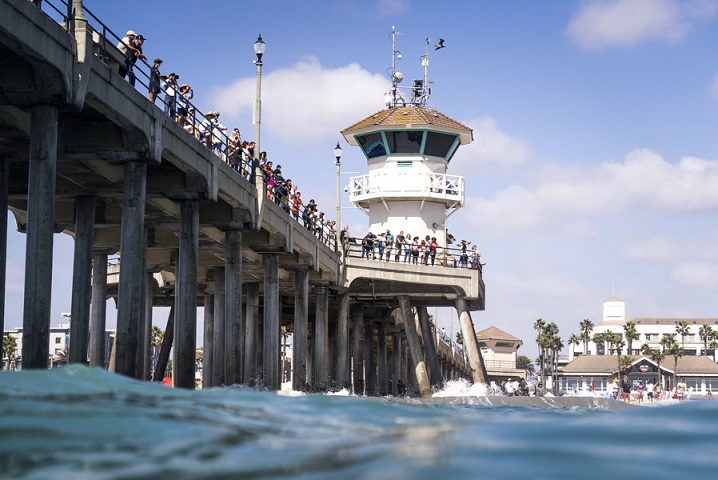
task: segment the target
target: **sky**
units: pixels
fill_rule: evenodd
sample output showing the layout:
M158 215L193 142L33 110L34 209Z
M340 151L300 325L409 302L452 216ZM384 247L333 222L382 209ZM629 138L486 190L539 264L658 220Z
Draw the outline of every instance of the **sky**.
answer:
M600 323L603 301L615 295L625 301L627 317L718 317L718 136L718 59L713 46L718 44L718 0L598 0L539 2L534 0L494 1L357 0L233 2L182 0L152 2L85 0L85 5L117 34L132 29L148 38L143 48L149 58L162 57L164 73L175 72L195 89L194 103L203 111L218 110L225 125L239 128L245 140L253 137L252 113L256 83L253 44L260 32L266 44L262 85L262 151L327 212L335 212L335 171L333 149L338 141L342 147L342 185L368 169L359 148L349 146L338 132L384 107L392 58L390 35L394 25L402 57L397 66L406 79L422 77L421 60L428 38L431 46L443 37L446 49L430 51L431 107L472 128L475 142L460 148L446 172L466 178L466 205L448 220L449 233L477 244L485 263L486 310L471 314L477 331L493 325L525 341L518 353L537 358L533 324L538 317L557 324L565 343L584 318ZM5 328L22 326L25 235L16 233L11 215ZM72 239L56 234L52 325L65 321L60 313L70 311ZM342 197L342 219L356 235L365 232L369 218ZM456 315L447 310L438 312L440 326L458 332ZM113 325L114 303L108 304L108 326ZM163 327L165 316L156 309L155 322Z

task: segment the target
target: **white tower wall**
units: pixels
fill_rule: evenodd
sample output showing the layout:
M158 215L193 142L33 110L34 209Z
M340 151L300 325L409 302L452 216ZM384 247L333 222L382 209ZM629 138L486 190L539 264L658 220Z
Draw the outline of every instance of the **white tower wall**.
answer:
M400 231L413 236L418 236L422 241L427 235L437 238L438 244L442 247L446 247L446 237L445 228L446 210L444 204L427 202L415 201L387 201L386 206L381 202L372 203L369 209L369 230L375 234L385 232L388 228L395 237Z

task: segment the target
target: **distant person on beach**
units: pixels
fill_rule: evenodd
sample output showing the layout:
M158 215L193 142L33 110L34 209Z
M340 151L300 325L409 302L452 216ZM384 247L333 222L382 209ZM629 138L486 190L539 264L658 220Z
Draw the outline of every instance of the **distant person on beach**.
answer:
M543 387L542 382L540 382L536 385L535 390L535 396L538 397L543 397L544 395L544 391Z
M652 380L646 384L646 386L647 398L649 402L653 402L654 398L655 382L656 381Z
M714 399L714 397L711 390L708 390L705 396L705 399L712 400Z
M679 382L677 383L676 388L676 395L679 400L683 400L685 397L686 383L685 385L684 379L681 378Z
M629 403L630 403L631 395L631 387L630 383L626 380L623 382L622 389L622 398L624 402Z
M641 379L639 381L638 385L636 389L637 393L638 404L641 404L643 400L644 394L644 385Z
M655 398L657 401L661 399L662 388L660 383L656 383L654 388L655 394Z
M615 377L611 385L611 392L614 399L617 399L619 391L618 379L616 378Z

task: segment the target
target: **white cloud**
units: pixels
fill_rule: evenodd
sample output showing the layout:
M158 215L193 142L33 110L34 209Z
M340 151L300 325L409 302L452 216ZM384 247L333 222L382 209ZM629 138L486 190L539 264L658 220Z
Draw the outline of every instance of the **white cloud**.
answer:
M694 22L698 19L715 16L718 6L715 0L592 0L582 4L578 12L571 21L567 30L568 36L582 48L589 50L599 50L603 48L630 46L653 40L667 40L672 43L677 43L690 31Z
M387 77L369 72L356 63L333 69L323 68L317 58L308 57L289 68L263 72L262 81L262 131L280 136L283 141L305 145L319 138L330 136L336 138L337 132L373 112L384 108L384 94L390 86ZM226 124L234 124L242 119L247 123L253 116L256 87L256 79L252 77L240 79L229 85L217 88L213 96L213 104L222 106L222 116ZM251 132L242 132L244 138L252 138Z
M627 212L699 212L718 209L718 162L687 157L674 164L665 161L656 153L643 149L638 149L629 153L623 162L602 164L596 167L550 167L537 177L535 187L510 185L491 198L476 198L466 200L473 210L472 221L491 226L490 231L496 235L550 231L560 228L563 233L591 235L593 230L588 222L591 218L621 216Z
M473 129L474 141L467 146L463 146L456 154L455 164L458 169L465 169L474 166L482 167L488 164L496 164L513 167L524 164L529 156L529 147L524 141L500 130L495 120L490 117L480 117L480 118L463 123Z
M718 265L704 262L681 262L674 266L671 272L671 278L675 281L686 286L707 290L715 290L718 286Z
M675 258L684 251L673 238L661 237L652 237L643 239L632 243L625 246L623 253L624 257L631 260L648 261L664 261L667 259Z
M410 10L411 6L409 0L378 0L377 5L378 6L377 10L380 16L386 17L387 16L393 16L403 14Z

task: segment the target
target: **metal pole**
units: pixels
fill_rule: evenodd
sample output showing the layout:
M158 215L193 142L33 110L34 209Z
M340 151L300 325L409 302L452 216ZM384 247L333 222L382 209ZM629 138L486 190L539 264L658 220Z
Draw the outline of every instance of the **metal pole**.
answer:
M254 135L255 146L254 153L254 161L253 170L255 177L255 182L258 186L260 180L263 184L262 174L260 168L259 161L261 149L260 144L261 116L261 82L262 68L263 64L260 60L255 61L256 69L256 93L254 115L255 130ZM263 194L263 189L258 189L258 194Z
M340 170L341 164L339 160L335 161L336 169L336 213L337 231L341 232L342 227L341 218L341 208L340 177L341 173Z

